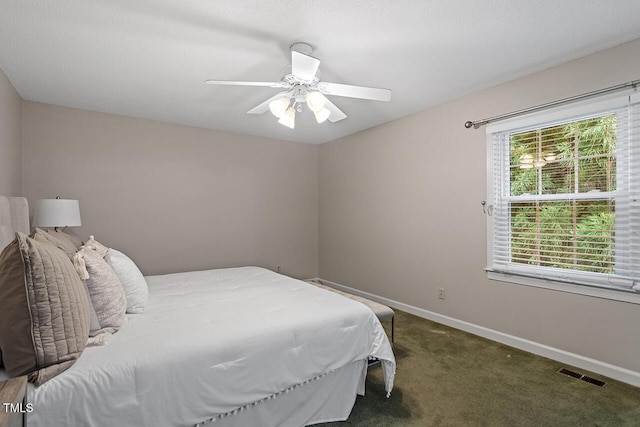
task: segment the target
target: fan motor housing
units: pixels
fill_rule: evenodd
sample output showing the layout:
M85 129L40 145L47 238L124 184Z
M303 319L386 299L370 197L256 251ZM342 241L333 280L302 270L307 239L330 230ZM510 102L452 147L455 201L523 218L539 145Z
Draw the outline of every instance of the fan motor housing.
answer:
M291 51L295 51L305 55L310 56L313 50L313 48L310 44L303 42L295 42L290 45L290 49Z

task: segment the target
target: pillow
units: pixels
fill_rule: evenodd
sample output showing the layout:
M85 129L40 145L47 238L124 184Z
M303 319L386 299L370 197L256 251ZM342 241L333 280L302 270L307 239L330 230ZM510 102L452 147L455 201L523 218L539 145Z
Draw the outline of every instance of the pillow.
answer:
M87 241L86 243L85 241L84 247L91 249L97 252L100 256L104 258L106 255L108 248L99 242L95 240L94 236L92 234Z
M60 231L55 232L59 233L70 240L74 246L78 249L83 245L81 238L74 234L64 231L66 232Z
M33 239L22 233L16 233L15 240L0 253L0 346L6 371L12 377L27 374L29 381L39 385L70 367L83 351L89 335L89 304L84 287L70 260L63 251L49 243Z
M127 304L126 296L123 287L114 271L98 252L83 246L73 258L74 263L81 279L85 280L85 284L88 291L89 297L97 318L98 328L94 325L89 334L93 336L101 332L115 332L120 328L124 321Z
M51 232L47 232L37 227L34 233L34 239L44 242L48 242L52 244L60 249L68 255L71 259L78 249L72 241L68 237L65 233L60 232L56 231Z
M113 249L108 249L105 259L115 272L119 279L125 291L127 302L127 313L142 313L146 305L148 298L148 286L144 277L134 262L123 253Z
M99 320L98 320L96 312L91 301L89 291L86 285L86 281L83 281L85 286L85 290L89 299L89 303L90 325L90 331L99 331L102 332L100 326ZM90 337L97 335L97 332L92 333L90 332ZM106 332L108 331L103 331Z

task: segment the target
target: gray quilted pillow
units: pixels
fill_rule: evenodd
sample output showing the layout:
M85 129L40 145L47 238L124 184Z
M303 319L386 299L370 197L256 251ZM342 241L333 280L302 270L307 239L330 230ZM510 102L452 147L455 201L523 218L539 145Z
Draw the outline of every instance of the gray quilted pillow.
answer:
M70 367L83 351L89 334L89 304L84 287L67 255L61 250L49 243L35 240L22 233L16 233L16 239L0 253L0 345L5 368L10 376L28 375L29 381L39 385Z

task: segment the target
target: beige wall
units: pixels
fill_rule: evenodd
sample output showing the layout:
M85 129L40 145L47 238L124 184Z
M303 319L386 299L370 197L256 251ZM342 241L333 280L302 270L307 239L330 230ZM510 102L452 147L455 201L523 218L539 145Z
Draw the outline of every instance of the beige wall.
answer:
M91 233L99 240L130 255L146 275L178 271L247 265L255 265L274 269L280 264L283 273L299 277L314 277L317 273L317 225L318 207L317 146L286 142L28 102L23 103L23 191L31 203L40 198L79 198L83 225L77 232L82 238Z
M640 40L498 86L369 130L321 145L319 156L320 185L319 248L319 271L320 277L407 304L640 372L640 340L638 336L640 309L637 305L488 280L483 269L486 265L486 218L479 203L486 198L486 138L484 128L469 131L463 127L464 121L481 119L640 78ZM442 286L446 291L446 300L439 300L436 290Z
M22 192L21 174L22 170L21 139L21 110L22 100L21 98L3 72L0 69L0 194L11 196L20 196Z
M486 220L479 203L486 198L485 129L466 130L462 123L636 79L640 76L640 40L517 80L318 147L26 102L22 104L23 171L14 142L20 140L20 115L15 92L0 75L0 120L9 120L12 132L0 127L0 151L12 146L9 162L0 156L0 193L21 193L19 176L22 172L22 192L32 203L38 198L59 196L80 199L83 218L81 237L93 232L103 242L130 254L146 274L250 264L273 268L280 264L284 273L299 277L321 277L411 305L640 372L640 342L637 338L640 310L635 305L486 280L484 269L486 262ZM438 287L446 288L446 301L436 299Z

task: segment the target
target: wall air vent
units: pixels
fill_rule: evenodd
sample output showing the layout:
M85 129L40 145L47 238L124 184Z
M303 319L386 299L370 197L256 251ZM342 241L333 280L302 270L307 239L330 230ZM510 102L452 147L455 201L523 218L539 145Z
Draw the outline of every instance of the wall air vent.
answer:
M602 387L606 385L606 382L593 378L565 368L560 368L557 372L561 374L576 378L589 383Z

